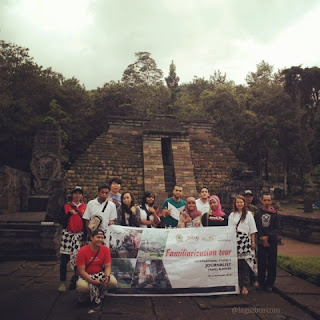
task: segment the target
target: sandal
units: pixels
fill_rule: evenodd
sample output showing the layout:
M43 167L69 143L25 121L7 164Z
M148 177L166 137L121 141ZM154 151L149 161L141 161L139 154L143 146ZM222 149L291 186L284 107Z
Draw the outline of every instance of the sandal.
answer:
M247 295L248 293L248 289L245 287L243 287L241 291L242 296L243 295Z

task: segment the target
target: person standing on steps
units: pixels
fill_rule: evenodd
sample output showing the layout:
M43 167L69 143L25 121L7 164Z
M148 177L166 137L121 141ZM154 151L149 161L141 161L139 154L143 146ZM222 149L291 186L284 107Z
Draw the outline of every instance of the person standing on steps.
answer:
M64 223L64 228L62 231L61 243L60 252L60 284L58 290L60 292L65 292L67 288L66 282L67 265L69 261L74 268L76 255L85 240L84 235L85 225L83 219L83 215L86 209L86 204L82 200L83 195L83 191L81 187L77 186L71 191L72 198L70 202L64 205L64 218L63 216Z

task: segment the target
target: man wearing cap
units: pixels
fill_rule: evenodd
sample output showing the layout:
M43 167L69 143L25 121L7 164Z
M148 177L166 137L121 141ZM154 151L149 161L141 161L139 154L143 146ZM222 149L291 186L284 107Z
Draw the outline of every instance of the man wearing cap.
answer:
M76 261L77 273L80 276L77 282L76 288L80 295L78 300L83 301L86 296L90 295L90 301L99 306L104 295L104 291L109 288L115 288L117 284L117 280L111 274L111 256L109 248L104 245L105 236L104 231L100 229L95 229L90 236L91 242L80 249L78 253Z
M99 228L106 232L108 225L114 224L114 221L117 217L117 213L115 204L111 201L108 201L109 192L110 190L110 185L104 184L99 186L98 191L98 198L89 201L85 212L83 217L86 221L86 225L88 230L89 221L95 216L102 216L102 221Z
M245 203L245 207L246 205L247 210L251 212L253 217L258 210L258 208L254 205L252 204L253 198L253 194L251 190L245 190L244 195Z
M78 251L83 243L83 239L84 223L82 217L86 209L86 204L82 201L83 191L81 187L77 186L71 191L72 198L70 202L64 205L65 223L62 233L60 252L60 285L58 289L59 292L66 292L66 273L67 264L70 260L72 267L74 267L76 255Z
M199 199L196 200L196 206L198 210L202 212L202 216L203 215L208 212L209 212L210 207L209 204L209 192L208 188L204 187L202 187L200 191Z

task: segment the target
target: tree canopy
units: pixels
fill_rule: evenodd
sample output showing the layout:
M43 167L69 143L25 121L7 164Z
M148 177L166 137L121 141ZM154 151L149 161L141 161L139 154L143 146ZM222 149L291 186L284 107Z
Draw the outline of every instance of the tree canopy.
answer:
M190 82L181 84L173 60L169 66L169 72L164 85L162 72L149 52L139 52L135 54L136 60L124 70L121 82L110 81L95 90L88 91L75 77L68 79L58 72L38 65L29 54L29 49L0 40L0 148L5 151L1 153L1 164L7 164L28 171L32 152L33 137L37 128L42 121L53 121L59 124L62 130L64 147L64 165L66 169L105 128L108 115L144 117L152 117L156 114L172 114L181 119L200 120L214 120L213 132L221 138L233 151L239 160L251 168L262 178L269 181L284 182L290 193L292 184L303 184L309 173L320 164L320 71L319 67L304 68L296 66L274 72L273 66L264 61L258 64L255 71L248 72L245 85L236 85L225 76L220 70L216 70L208 79L195 76Z

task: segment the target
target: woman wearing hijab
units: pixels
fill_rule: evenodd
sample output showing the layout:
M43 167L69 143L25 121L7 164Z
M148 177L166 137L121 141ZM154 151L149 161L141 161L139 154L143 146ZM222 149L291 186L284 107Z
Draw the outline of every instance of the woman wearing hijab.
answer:
M218 196L214 195L213 195L209 197L209 204L210 208L209 212L208 212L203 215L201 220L204 227L213 226L227 226L228 224L228 218L226 214L222 211L220 200Z
M186 207L185 211L180 214L180 216L178 226L179 228L192 227L200 227L201 225L201 218L202 212L197 209L196 204L196 199L193 197L188 197L186 201Z

